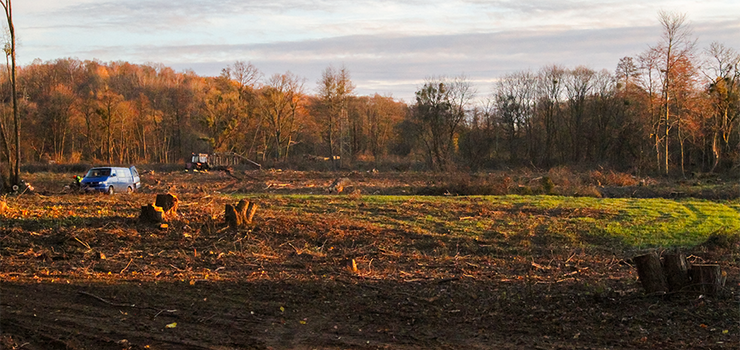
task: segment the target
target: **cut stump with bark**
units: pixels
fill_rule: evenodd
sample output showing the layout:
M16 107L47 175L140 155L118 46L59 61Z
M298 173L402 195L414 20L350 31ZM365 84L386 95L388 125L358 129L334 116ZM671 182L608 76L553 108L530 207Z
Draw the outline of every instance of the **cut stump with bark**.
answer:
M679 252L680 253L675 253L665 254L663 258L663 266L668 285L670 291L678 291L689 285L689 267L684 254Z
M722 272L719 264L693 264L690 271L692 283L696 290L708 295L716 295L721 289L725 281L725 277Z
M165 213L166 217L170 218L175 216L178 208L179 199L173 194L168 193L166 194L157 194L155 202L155 206L161 207Z
M169 194L158 194L156 197L155 203L144 206L141 207L141 211L140 220L144 222L160 224L168 221L177 215L178 202L179 202L178 198L175 195L167 193Z
M637 268L639 278L647 294L664 293L668 292L668 287L665 275L664 276L660 258L656 252L653 252L633 258Z
M708 295L715 295L720 292L726 281L726 273L722 271L719 264L689 264L684 254L679 252L664 254L662 263L656 251L634 258L639 278L647 294L663 294L669 292L676 292L684 290L693 290Z
M161 223L165 221L165 213L162 208L157 206L153 204L148 204L150 205L142 206L141 209L140 219L142 222L153 223Z
M229 204L225 204L225 215L224 213L225 220L229 227L236 228L242 227L244 225L252 223L253 218L258 208L258 204L242 198L236 206Z

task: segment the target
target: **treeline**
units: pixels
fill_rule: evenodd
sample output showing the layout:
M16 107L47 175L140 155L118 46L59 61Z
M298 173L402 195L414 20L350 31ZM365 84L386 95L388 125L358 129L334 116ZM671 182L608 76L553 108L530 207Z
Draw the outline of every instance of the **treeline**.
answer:
M492 93L481 103L472 103L470 87L463 79L429 81L416 94L416 103L411 108L412 124L418 126L416 134L428 166L442 170L453 164L473 169L494 168L502 166L534 166L545 169L562 165L600 165L639 172L688 175L692 172L738 172L740 153L740 55L733 49L716 42L703 49L697 48L684 15L661 12L659 18L663 30L660 43L633 57L622 57L614 72L596 71L586 67L569 68L553 65L534 71L515 72L501 77L494 85Z
M352 96L353 88L347 70L326 69L318 95L308 94L304 79L289 73L277 74L265 79L253 65L239 61L224 69L219 77L202 77L190 72L178 73L161 65L136 65L123 62L105 63L72 59L59 59L51 62L36 62L19 70L19 83L22 132L22 157L25 162L47 162L144 163L148 162L167 163L184 161L193 152L235 152L260 161L281 162L306 155L332 155L354 158L364 154L381 157L387 153L396 137L393 128L404 119L407 109L406 105L384 96ZM10 103L3 104L3 125L10 125ZM3 161L12 153L12 143L4 142ZM9 87L5 80L3 96L8 96ZM3 132L3 142L13 136Z
M23 162L106 163L130 164L183 162L194 152L234 152L267 165L291 166L312 159L327 159L332 168L350 169L360 163L379 167L390 163L436 170L475 170L522 166L545 168L564 165L601 165L622 170L658 173L681 173L737 170L740 153L740 54L716 42L706 49L696 48L683 16L661 12L662 41L637 56L622 58L614 72L551 65L535 71L518 71L499 78L488 94L475 91L465 77L427 79L410 105L386 96L357 96L348 70L328 67L315 85L289 72L265 77L252 64L238 61L224 69L219 77L202 77L190 72L176 72L165 66L63 59L35 63L18 69L19 110L21 129L21 157ZM14 154L9 78L1 80L0 153L2 163L10 164Z

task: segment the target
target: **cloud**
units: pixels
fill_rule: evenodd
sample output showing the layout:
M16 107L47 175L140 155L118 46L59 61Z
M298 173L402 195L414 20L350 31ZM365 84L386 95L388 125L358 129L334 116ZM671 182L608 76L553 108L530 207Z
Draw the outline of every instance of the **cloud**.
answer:
M309 85L318 80L322 70L330 64L348 66L360 94L389 93L408 99L425 78L434 75L466 75L478 84L480 93L490 90L488 85L499 76L516 70L537 69L548 64L585 65L595 69L614 69L620 57L635 55L660 40L657 11L662 8L691 9L689 16L702 47L715 40L739 50L740 5L728 0L697 3L689 0L625 1L557 0L547 1L525 0L410 0L294 0L256 1L223 0L205 3L201 1L128 0L108 1L77 0L51 3L49 13L42 7L22 10L18 27L22 42L20 53L29 62L34 58L50 59L69 57L138 63L159 62L180 69L192 69L203 75L217 75L221 69L237 60L254 62L267 76L289 70L308 79Z
M186 61L173 61L167 63L180 68L191 68L202 74L218 74L220 69L233 62L226 60L214 60L211 53L219 52L221 57L233 57L240 60L250 61L269 75L273 73L289 70L308 78L309 82L317 81L322 70L330 64L347 66L360 93L392 93L407 100L426 77L441 75L453 76L463 74L482 83L490 82L507 72L530 69L536 70L545 65L555 63L570 66L585 65L595 69L613 69L621 57L635 54L646 47L646 43L633 41L635 37L647 38L655 28L645 28L609 29L594 31L579 30L558 32L528 32L523 34L517 32L400 37L384 36L354 36L317 40L253 45L195 46L158 48L157 56L168 57L189 56ZM489 86L480 86L479 91L489 91Z

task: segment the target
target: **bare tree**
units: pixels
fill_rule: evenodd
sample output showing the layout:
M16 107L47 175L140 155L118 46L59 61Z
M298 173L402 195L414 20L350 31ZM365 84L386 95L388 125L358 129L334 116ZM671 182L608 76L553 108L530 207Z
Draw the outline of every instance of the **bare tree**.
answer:
M544 126L544 152L542 152L543 164L550 167L553 156L554 146L556 139L558 130L557 125L560 117L561 101L564 89L563 85L567 71L563 66L551 65L541 69L538 75L538 105Z
M663 11L659 11L659 20L663 30L662 37L662 41L655 49L660 53L662 60L660 68L662 83L663 125L663 129L665 140L665 172L668 173L669 167L669 144L668 140L671 127L674 122L671 118L671 99L675 96L673 88L682 65L691 60L695 49L696 41L693 37L693 33L687 22L686 14L681 14Z
M565 90L568 101L568 108L570 112L566 119L566 123L568 128L568 134L570 138L571 154L573 161L577 162L581 161L584 154L583 149L586 145L584 144L585 132L587 98L592 92L596 72L589 68L583 66L579 66L569 72L565 77Z
M20 184L20 158L21 154L20 149L20 125L17 98L16 65L16 47L15 32L12 15L12 5L11 0L0 0L0 4L3 8L5 12L10 38L10 42L5 47L6 57L10 58L9 72L10 77L12 100L13 118L15 138L15 165L11 160L9 155L8 158L10 168L10 181L5 181L5 185ZM6 146L6 151L10 154L9 147ZM7 144L7 139L5 143Z
M351 150L348 149L348 101L355 88L350 79L349 71L344 67L337 69L331 66L323 71L318 90L322 113L327 123L327 131L326 135L329 146L330 155L335 169L340 165L344 164L345 160L347 154L351 154ZM337 155L340 159L337 163Z
M720 143L720 138L724 141L725 147L730 149L730 139L734 125L740 113L740 92L737 85L740 74L740 54L720 43L714 42L704 51L707 56L704 75L710 82L708 90L713 110L713 116L710 127L710 131L712 135L712 149L714 160L711 173L717 168L722 156L722 147Z
M262 76L262 73L250 62L236 61L234 64L226 68L222 69L222 76L224 76L235 81L238 85L241 93L247 87L256 85Z
M287 158L291 141L296 131L296 120L303 94L304 79L298 77L290 72L283 74L274 74L268 81L261 91L260 110L270 126L274 143L275 160L278 161Z
M523 138L527 143L526 155L531 159L533 155L531 149L532 119L536 104L536 94L537 80L535 75L530 71L522 71L508 74L495 83L493 95L493 103L496 115L504 133L504 138L508 145L509 161L515 162L520 160L521 146Z
M428 164L433 168L439 170L446 170L450 165L450 157L454 150L454 141L458 128L464 119L466 110L474 94L473 88L464 76L460 76L453 79L441 78L429 78L422 88L416 92L416 103L413 108L413 116L417 124L420 138L426 147Z
M635 82L635 78L639 75L639 67L637 66L633 57L626 56L620 59L616 69L615 75L617 86L617 88L623 91L629 91Z

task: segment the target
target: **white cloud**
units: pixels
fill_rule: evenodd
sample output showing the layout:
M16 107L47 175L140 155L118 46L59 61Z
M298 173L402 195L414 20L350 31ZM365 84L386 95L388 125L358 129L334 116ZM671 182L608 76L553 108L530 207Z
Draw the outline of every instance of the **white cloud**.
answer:
M216 75L225 66L237 60L252 61L268 75L290 70L315 82L323 69L330 64L348 66L361 93L381 92L409 98L426 76L466 74L470 79L483 83L512 70L535 69L547 64L586 65L596 69L613 69L620 57L636 54L659 40L657 12L662 9L687 12L702 46L715 39L740 50L740 2L733 0L706 0L702 2L683 0L638 1L634 0L552 0L411 0L405 1L383 0L225 0L209 2L190 0L122 0L112 1L80 0L60 1L41 0L16 5L16 26L20 40L19 60L26 64L37 57L46 60L67 57L108 61L123 60L134 63L159 62L181 69L192 68L199 74Z

